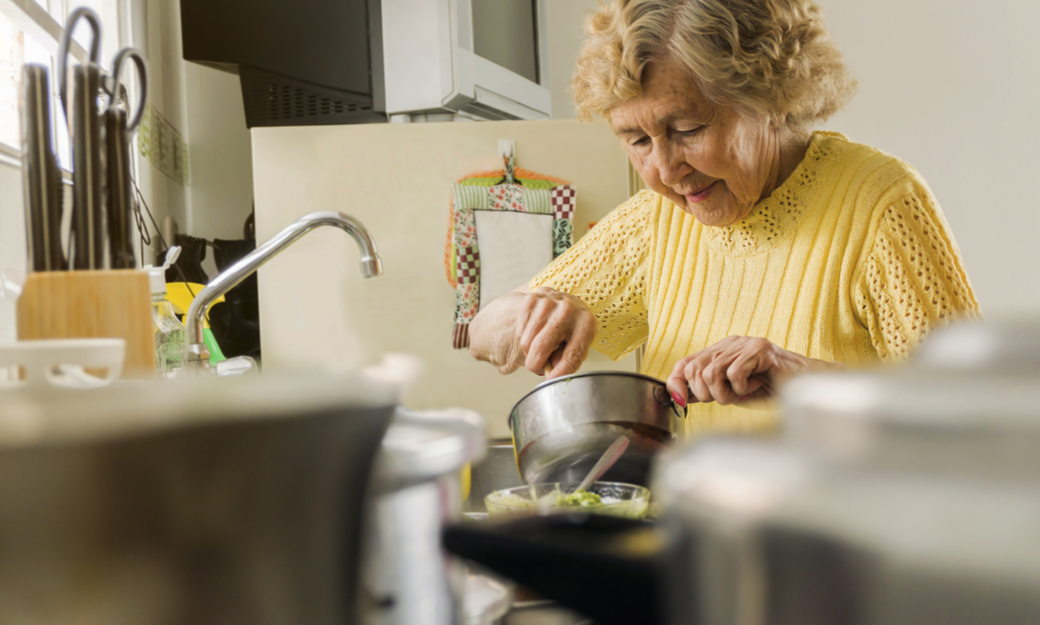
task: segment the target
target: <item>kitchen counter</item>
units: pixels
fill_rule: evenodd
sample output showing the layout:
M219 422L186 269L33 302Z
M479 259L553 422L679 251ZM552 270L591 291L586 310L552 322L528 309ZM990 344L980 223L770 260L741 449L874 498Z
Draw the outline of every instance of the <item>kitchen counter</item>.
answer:
M478 465L472 467L470 492L468 497L463 503L463 511L469 513L486 513L484 498L494 491L523 485L516 463L512 442L508 439L498 439L489 442L486 458Z

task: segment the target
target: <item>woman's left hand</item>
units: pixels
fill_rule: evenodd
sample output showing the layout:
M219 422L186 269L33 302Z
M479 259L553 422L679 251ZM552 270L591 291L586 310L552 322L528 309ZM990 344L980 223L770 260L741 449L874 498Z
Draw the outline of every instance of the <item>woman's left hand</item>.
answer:
M844 368L844 364L809 358L781 348L764 338L731 336L707 348L678 361L666 384L675 401L684 407L687 402L715 402L729 404L770 397L776 384L780 381L809 371Z

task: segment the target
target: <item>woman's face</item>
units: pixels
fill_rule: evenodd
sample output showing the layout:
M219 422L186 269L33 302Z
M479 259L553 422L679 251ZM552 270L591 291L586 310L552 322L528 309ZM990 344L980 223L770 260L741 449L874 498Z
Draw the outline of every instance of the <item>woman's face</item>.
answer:
M733 108L715 106L706 99L686 72L671 61L654 61L647 67L640 96L617 105L610 111L613 130L623 142L632 164L650 188L694 216L704 225L721 227L735 224L749 214L755 203L769 194L775 186L779 169L779 146L776 132L767 122L743 119Z

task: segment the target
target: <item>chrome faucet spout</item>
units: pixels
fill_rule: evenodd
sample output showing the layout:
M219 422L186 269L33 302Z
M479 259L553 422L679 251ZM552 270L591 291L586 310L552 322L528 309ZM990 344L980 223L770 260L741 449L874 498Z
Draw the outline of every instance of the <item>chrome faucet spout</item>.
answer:
M335 226L348 233L355 241L361 252L360 267L362 275L367 278L382 275L382 265L373 239L365 227L356 219L336 211L321 211L308 214L294 222L263 244L218 275L195 297L185 317L185 324L189 333L188 362L203 366L208 364L209 354L204 344L204 322L207 311L213 302L311 230L321 226Z

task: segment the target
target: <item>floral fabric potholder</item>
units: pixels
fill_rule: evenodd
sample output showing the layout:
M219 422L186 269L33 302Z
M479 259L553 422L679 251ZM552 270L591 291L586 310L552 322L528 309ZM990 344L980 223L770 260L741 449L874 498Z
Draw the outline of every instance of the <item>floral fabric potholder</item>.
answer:
M513 170L509 161L505 170L476 172L453 184L448 233L445 249L445 268L449 283L456 289L456 307L454 316L453 345L457 350L469 346L468 326L482 305L535 275L545 265L573 245L573 219L576 202L576 190L565 181L517 168Z

